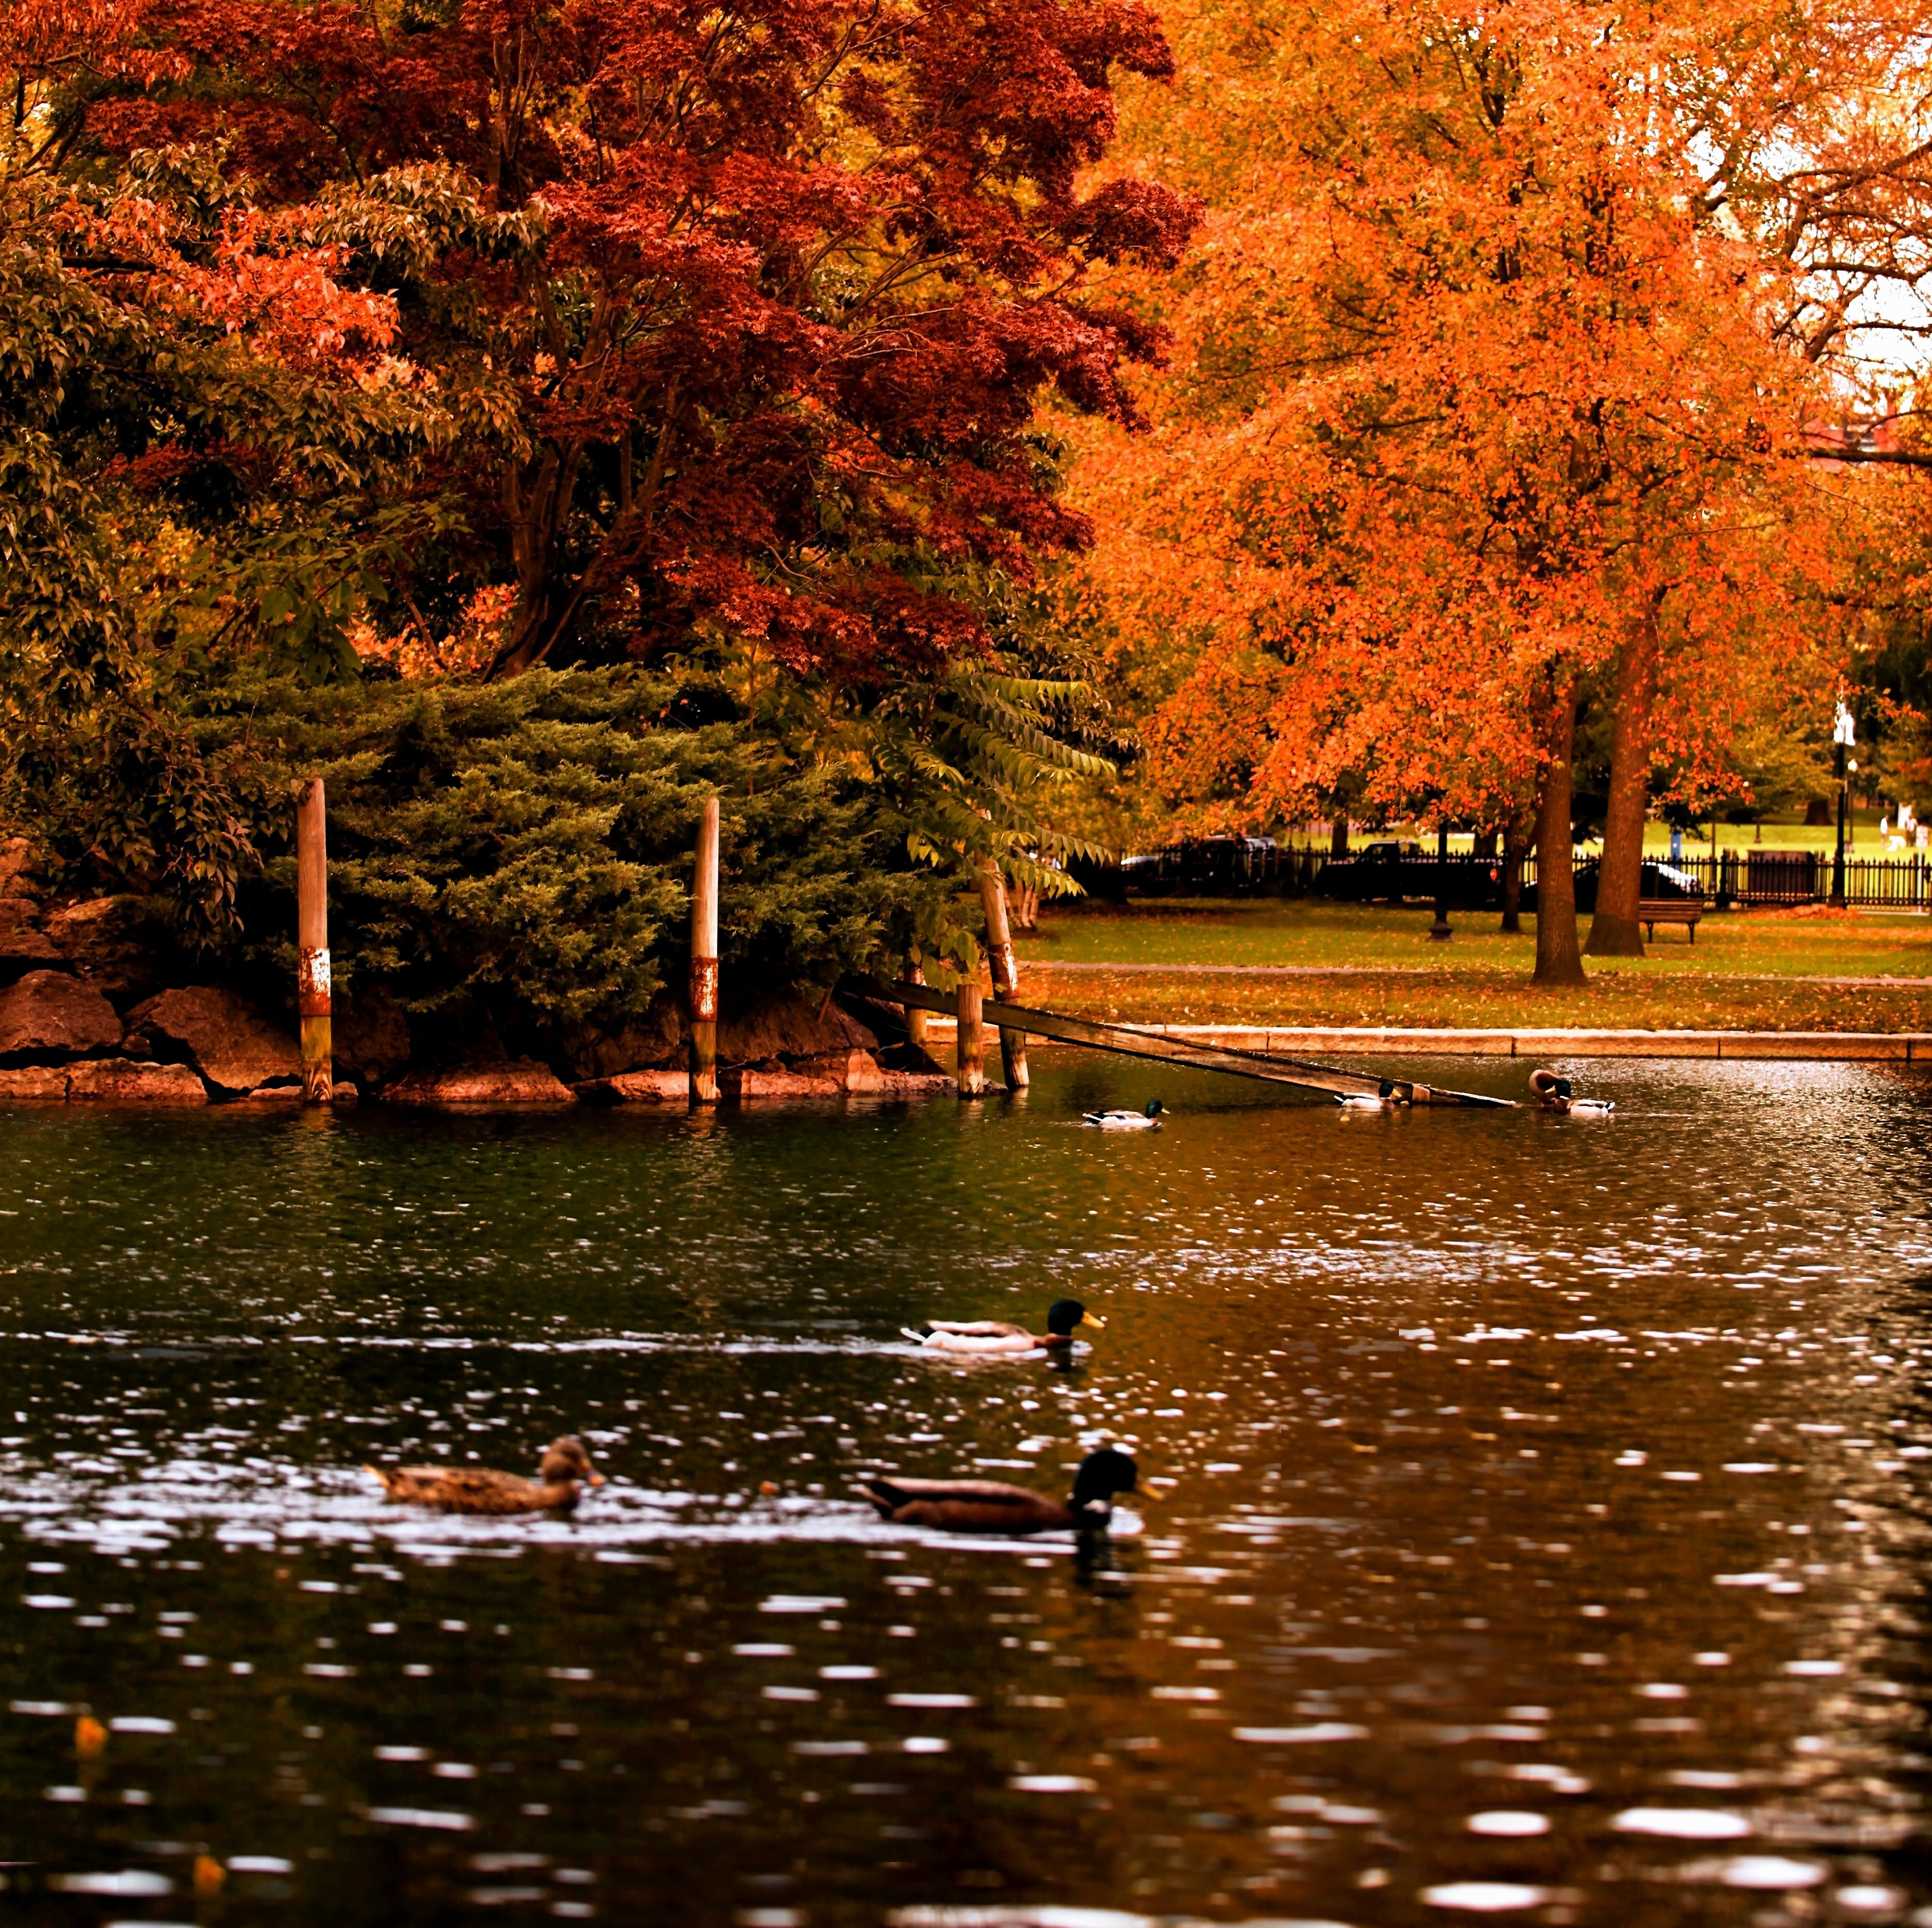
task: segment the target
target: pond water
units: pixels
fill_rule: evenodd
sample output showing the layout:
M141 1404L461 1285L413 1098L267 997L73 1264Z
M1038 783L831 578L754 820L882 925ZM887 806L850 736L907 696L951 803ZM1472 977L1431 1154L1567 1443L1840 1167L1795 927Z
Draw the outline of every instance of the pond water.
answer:
M538 1117L0 1114L0 1902L49 1921L420 1922L539 1917L767 1927L1126 1928L1140 1922L1704 1924L1932 1921L1922 1823L1927 1790L1928 1084L1898 1067L1632 1063L1588 1070L1621 1108L1607 1123L1519 1112L1348 1115L1232 1082L1042 1054L1025 1102ZM879 1524L850 1489L866 1471L977 1472L1064 1493L1084 1443L1106 1434L1138 1453L1143 1489L1097 1559L1056 1544L952 1543ZM570 1522L445 1519L384 1504L362 1463L446 1457L525 1471L553 1434L580 1430L610 1477ZM1073 1363L934 1362L898 1337L926 1315L1037 1320L1065 1294L1108 1320ZM1172 1114L1158 1135L1082 1130L1081 1108L1162 1095ZM1418 1075L1514 1093L1524 1067L1460 1060Z

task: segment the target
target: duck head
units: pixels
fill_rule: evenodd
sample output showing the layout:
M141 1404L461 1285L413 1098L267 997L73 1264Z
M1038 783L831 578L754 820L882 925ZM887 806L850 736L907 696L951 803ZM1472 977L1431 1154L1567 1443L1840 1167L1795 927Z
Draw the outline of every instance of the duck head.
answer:
M1394 1084L1393 1080L1384 1078L1380 1081L1378 1090L1378 1096L1385 1102L1392 1098L1394 1093Z
M576 1438L566 1437L556 1439L545 1451L540 1462L539 1479L546 1486L576 1482L596 1487L605 1483L603 1476L596 1471L586 1449Z
M1150 1119L1158 1118L1165 1108L1162 1101L1157 1097L1150 1100L1144 1109L1144 1115Z
M1070 1504L1076 1513L1088 1514L1102 1522L1110 1513L1114 1495L1137 1489L1137 1465L1132 1456L1115 1447L1101 1447L1088 1454L1076 1472Z
M1098 1328L1104 1327L1105 1320L1088 1312L1081 1303L1070 1299L1061 1299L1050 1306L1047 1316L1047 1330L1056 1337L1069 1337L1080 1326L1088 1325Z

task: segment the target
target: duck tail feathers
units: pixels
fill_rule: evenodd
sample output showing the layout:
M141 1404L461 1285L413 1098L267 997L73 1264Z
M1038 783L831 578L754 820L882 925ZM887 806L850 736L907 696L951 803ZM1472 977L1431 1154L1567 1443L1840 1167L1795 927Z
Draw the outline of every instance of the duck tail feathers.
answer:
M874 1477L862 1482L863 1490L883 1517L888 1517L898 1507L907 1503L910 1496L892 1485L890 1480L880 1477Z

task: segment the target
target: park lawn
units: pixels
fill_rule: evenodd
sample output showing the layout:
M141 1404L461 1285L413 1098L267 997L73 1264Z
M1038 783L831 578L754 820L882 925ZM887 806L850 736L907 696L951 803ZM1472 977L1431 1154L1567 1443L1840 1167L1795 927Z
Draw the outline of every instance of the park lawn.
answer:
M1499 1029L1563 1028L1869 1032L1932 1031L1932 982L1924 988L1845 988L1781 978L1660 978L1629 972L1601 971L1583 991L1545 992L1530 988L1527 973L1469 970L1426 976L1374 973L1287 978L1059 973L1022 965L1022 1001L1077 1015L1133 1024Z
M1454 913L1454 938L1445 943L1430 940L1427 907L1342 905L1320 898L1240 899L1138 898L1124 907L1078 901L1042 906L1040 928L1019 939L1022 960L1036 963L1276 966L1528 977L1534 961L1534 917L1525 916L1521 934L1503 935L1496 911ZM1586 960L1592 974L1672 980L1729 976L1932 977L1932 918L1807 907L1707 913L1691 945L1683 928L1661 926L1643 959ZM1587 943L1588 917L1579 922Z
M1591 983L1580 992L1533 990L1534 918L1520 935L1503 936L1496 913L1458 913L1450 943L1430 940L1426 910L1337 905L1322 899L1154 900L1126 906L1052 907L1020 944L1023 995L1048 1008L1132 1022L1662 1029L1702 1028L1897 1031L1932 1030L1932 923L1922 918L1808 908L1708 914L1694 948L1680 930L1663 931L1644 959L1586 960ZM1308 976L1240 976L1161 971L1161 965L1190 964L1299 967ZM1888 986L1804 981L1881 977L1913 980ZM1155 967L1113 974L1108 963ZM1077 963L1090 968L1055 972L1054 963Z

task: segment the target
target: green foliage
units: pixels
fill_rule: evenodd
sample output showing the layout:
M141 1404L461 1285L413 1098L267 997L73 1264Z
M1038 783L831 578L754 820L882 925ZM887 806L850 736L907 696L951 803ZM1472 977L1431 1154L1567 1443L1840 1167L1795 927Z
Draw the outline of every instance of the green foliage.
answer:
M406 547L449 521L434 501L377 499L440 433L439 405L416 391L266 353L220 314L196 310L190 292L230 244L243 194L207 154L141 156L109 186L0 181L0 818L31 826L56 859L100 881L163 895L185 928L210 940L232 929L236 888L254 862L248 778L230 749L210 754L184 727L184 694L239 651L313 680L354 673L346 631ZM309 262L306 238L264 236L247 259L249 271L294 277L277 325L296 325L301 295L327 322L332 284ZM134 256L142 247L158 258L137 275L75 265ZM134 205L148 225L116 241Z
M908 949L976 965L978 904L964 889L986 860L1048 895L1075 889L1058 863L1084 847L1052 827L1055 798L1112 775L1106 718L1038 599L1000 571L902 535L880 550L918 598L983 619L992 655L967 643L878 662L864 686L760 656L755 634L703 622L675 640L681 667L537 673L492 686L452 679L374 680L356 651L428 603L454 628L464 555L502 561L499 531L465 524L465 466L480 446L522 453L520 400L478 309L478 284L442 275L452 253L514 278L542 239L542 208L494 214L448 168L417 166L327 187L308 209L274 211L209 148L139 153L58 183L0 177L0 823L30 829L67 883L140 892L166 913L185 945L276 985L292 980L290 785L320 773L328 786L334 946L344 983L381 984L432 1024L520 1029L624 1021L682 976L693 824L704 795L724 797L723 937L730 984L829 984L844 968L896 967ZM388 355L395 301L441 345L433 382Z
M504 683L434 682L305 687L290 679L229 694L223 711L201 727L206 743L255 755L262 812L277 824L265 871L242 892L246 961L292 982L293 871L286 799L298 777L320 775L328 790L332 938L344 984L386 985L406 1009L454 1027L494 1021L506 1036L518 1027L619 1023L640 1016L660 988L682 985L695 825L706 796L722 796L721 937L728 985L831 984L842 971L896 959L936 889L914 874L854 778L785 765L736 723L682 725L676 716L716 691L634 671L538 671Z
M1750 821L1775 812L1801 808L1813 799L1836 794L1831 747L1821 730L1804 730L1792 718L1778 718L1757 724L1741 733L1734 748L1734 766L1739 780L1748 789L1746 799L1732 814L1732 820Z

